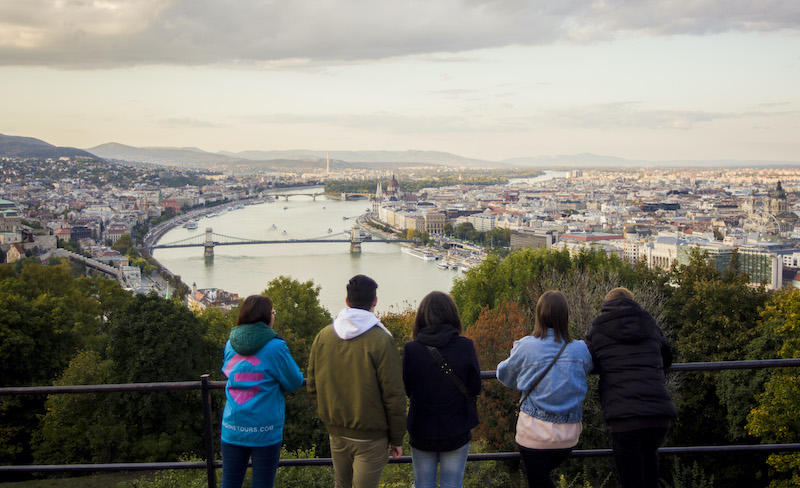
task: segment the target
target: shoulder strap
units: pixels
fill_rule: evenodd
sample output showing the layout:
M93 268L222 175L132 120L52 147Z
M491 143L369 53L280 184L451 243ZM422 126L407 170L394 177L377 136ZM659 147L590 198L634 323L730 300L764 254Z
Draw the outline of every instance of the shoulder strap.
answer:
M442 369L446 376L451 382L466 398L472 402L475 402L475 397L468 392L467 388L463 382L459 377L452 369L436 347L432 346L426 346L435 360Z
M563 352L567 345L566 339L564 343L561 348L557 354L544 371L537 377L533 383L526 392L520 401L520 404L524 403L524 402L530 394L539 383L549 371Z

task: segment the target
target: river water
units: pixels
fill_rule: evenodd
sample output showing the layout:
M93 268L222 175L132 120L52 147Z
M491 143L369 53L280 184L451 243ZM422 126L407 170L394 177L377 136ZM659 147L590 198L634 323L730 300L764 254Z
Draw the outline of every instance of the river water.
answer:
M410 306L415 308L426 294L434 290L449 291L459 271L437 269L435 262L428 262L401 252L400 245L377 242L363 242L361 254L349 252L349 243L300 243L215 246L213 259L204 259L202 247L157 249L152 253L158 261L190 286L194 283L200 288L218 288L244 296L263 292L270 280L283 275L305 282L311 280L320 287L320 303L334 315L344 306L345 288L349 278L357 274L369 275L379 283L377 313L402 310ZM165 244L203 233L210 226L215 234L260 240L306 239L327 236L340 239L349 238L343 232L350 229L356 217L365 214L372 203L364 200L346 202L327 199L319 194L314 202L310 196L297 195L289 198L288 202L281 198L274 202L248 206L213 217L202 218L194 230L177 227L166 233L158 242ZM313 193L322 191L314 188Z

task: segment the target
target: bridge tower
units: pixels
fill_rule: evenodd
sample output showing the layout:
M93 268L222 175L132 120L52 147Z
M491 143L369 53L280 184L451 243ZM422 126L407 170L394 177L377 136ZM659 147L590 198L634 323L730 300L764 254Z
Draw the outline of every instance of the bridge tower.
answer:
M212 228L208 227L205 232L204 253L204 257L214 257L214 246L212 232Z
M361 253L361 245L362 241L361 234L360 230L355 226L351 229L350 238L350 253Z

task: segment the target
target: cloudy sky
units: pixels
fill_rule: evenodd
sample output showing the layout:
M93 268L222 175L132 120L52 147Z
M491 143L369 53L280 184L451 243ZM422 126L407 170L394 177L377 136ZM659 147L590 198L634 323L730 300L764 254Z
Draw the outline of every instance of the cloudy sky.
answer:
M0 0L0 134L37 137L53 144L86 148L112 141L135 146L192 146L211 151L308 149L325 150L439 150L487 160L562 154L593 153L639 160L779 160L800 162L800 3L796 0L251 0Z

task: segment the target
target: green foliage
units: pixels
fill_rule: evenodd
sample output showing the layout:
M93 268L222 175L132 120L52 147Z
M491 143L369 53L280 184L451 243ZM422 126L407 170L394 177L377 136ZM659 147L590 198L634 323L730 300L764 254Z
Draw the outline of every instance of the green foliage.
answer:
M129 248L133 246L132 238L130 234L125 233L120 236L117 240L111 247L114 250L123 254L127 252Z
M79 463L89 460L98 463L112 462L127 442L124 427L118 424L106 422L106 418L113 407L109 394L85 394L75 395L49 395L46 402L47 413L43 418L33 437L33 447L36 463L41 464ZM71 362L61 378L53 384L57 386L106 384L111 382L110 361L101 359L100 355L93 351L85 351L78 354Z
M293 357L303 372L307 369L308 358L313 339L320 330L331 323L332 319L328 311L319 304L319 288L312 281L302 282L285 276L281 276L269 282L264 294L272 299L274 308L277 312L273 326L280 336L286 340ZM284 429L284 443L290 450L309 449L314 445L318 446L322 453L328 454L329 444L326 431L317 414L315 406L304 387L286 395L286 423Z
M276 475L275 484L275 488L326 488L334 485L334 481L332 468L328 466L301 466L295 467L287 466L279 467ZM309 459L317 457L316 447L312 445L309 449L298 449L293 451L289 451L284 447L281 448L281 459Z
M463 487L468 488L502 488L512 485L512 476L509 470L509 465L499 461L468 461L465 470ZM478 440L472 442L469 449L470 453L480 453L487 452L487 444L482 441Z
M797 415L800 404L800 371L796 368L778 370L764 386L764 391L757 398L757 405L749 412L747 430L752 434L760 437L764 442L796 442L800 435L800 420ZM782 358L800 358L800 289L784 289L771 296L762 313L764 327L773 333L778 342L778 356ZM770 488L780 488L800 485L800 453L770 455L767 462L775 470L775 475L770 484Z
M662 479L660 484L664 488L714 488L714 476L707 474L695 460L690 466L684 464L678 460L672 461L672 468L670 472L671 484Z
M770 351L759 350L759 309L764 306L768 295L762 287L750 287L748 277L731 271L719 272L709 260L707 255L693 248L689 264L678 266L670 273L672 282L666 302L667 320L670 325L669 332L678 362L736 360L752 356L771 357ZM684 373L677 378L678 388L673 398L678 408L678 417L673 426L670 442L679 445L704 444L728 444L744 437L744 415L754 405L753 399L760 390L758 375L751 372L736 373L732 372L720 373ZM712 472L718 473L717 482L724 486L754 487L764 483L755 477L761 466L760 458L751 456L734 465L715 457L703 458L703 465Z
M118 485L117 488L208 488L208 483L207 472L203 469L191 469L189 470L171 470L159 471L151 478L142 478ZM203 459L191 456L182 456L180 460L186 462L194 462L203 461ZM221 480L221 470L216 469L216 479Z

